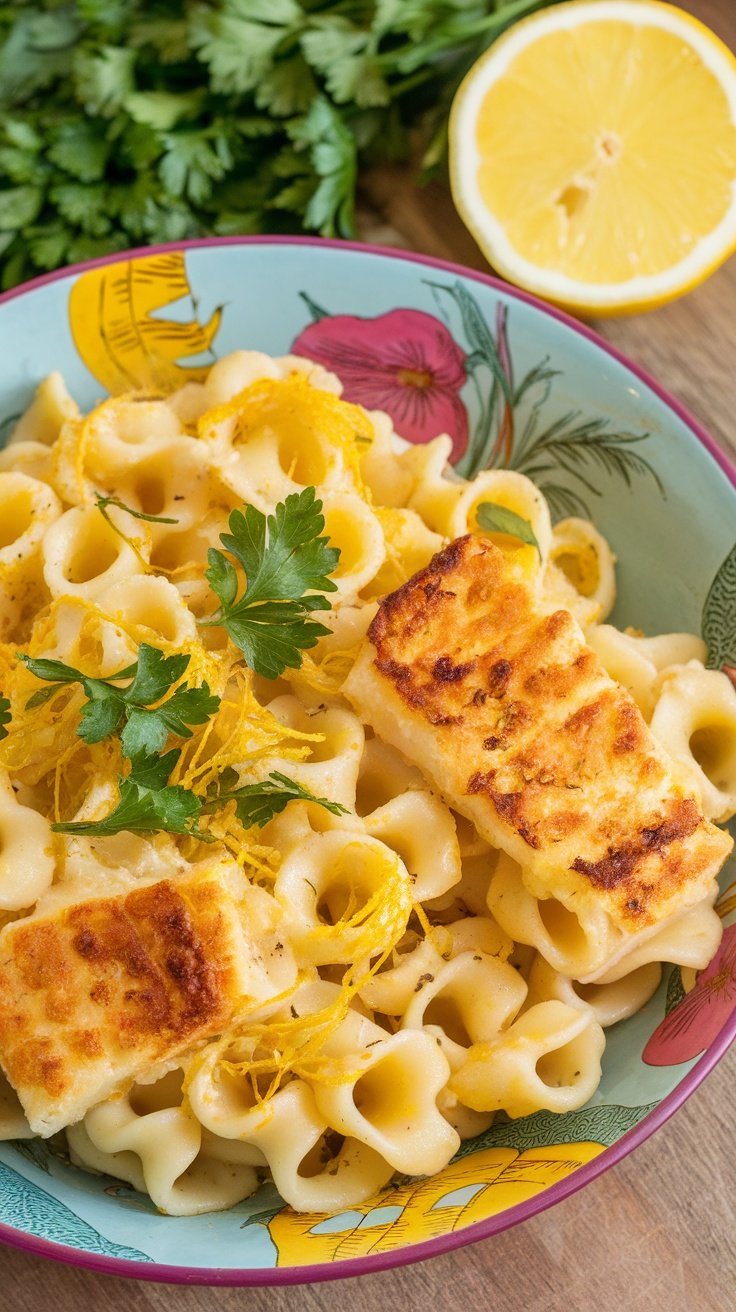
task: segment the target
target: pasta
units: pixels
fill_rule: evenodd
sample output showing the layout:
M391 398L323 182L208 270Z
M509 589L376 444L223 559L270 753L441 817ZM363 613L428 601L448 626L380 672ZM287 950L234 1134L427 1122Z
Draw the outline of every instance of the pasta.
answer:
M705 669L706 649L693 634L645 636L606 624L615 596L615 557L593 524L573 518L553 526L543 494L519 472L486 470L470 482L448 474L449 437L410 447L395 435L389 416L343 403L338 379L310 361L238 350L171 396L130 393L81 414L58 374L46 379L0 458L0 983L0 1139L64 1132L73 1162L128 1182L171 1216L228 1208L255 1192L267 1172L285 1201L300 1211L325 1211L359 1205L401 1173L433 1174L501 1112L513 1117L580 1107L598 1087L607 1028L642 1008L660 984L662 960L702 970L715 953L721 933L712 878L647 932L627 936L596 900L573 911L566 889L549 887L521 851L498 845L451 792L437 788L422 757L411 760L358 703L355 679L381 599L413 578L453 539L479 540L478 507L490 501L529 523L537 546L483 530L547 616L559 608L580 625L600 671L632 696L682 787L719 823L736 813L736 695L726 676ZM311 488L321 502L325 536L340 555L330 572L324 632L268 672L223 617L238 606L234 524L254 551L262 518L307 505ZM272 624L291 557L285 554L265 596ZM156 819L164 793L170 823Z

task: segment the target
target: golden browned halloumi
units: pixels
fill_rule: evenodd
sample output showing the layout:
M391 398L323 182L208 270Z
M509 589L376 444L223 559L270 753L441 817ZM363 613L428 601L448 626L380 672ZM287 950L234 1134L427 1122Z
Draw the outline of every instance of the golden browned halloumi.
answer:
M676 768L656 743L631 696L608 676L570 612L546 608L513 559L486 540L467 536L451 543L423 570L383 601L370 627L365 646L343 690L378 735L416 762L449 802L474 822L482 836L521 864L529 890L538 898L555 897L572 910L600 909L629 942L714 894L714 878L733 845L729 836L704 819L696 795L677 779Z
M243 999L258 987L238 910L243 875L229 863L212 863L195 877L147 884L122 895L74 903L52 913L10 923L0 934L0 1064L18 1094L32 1129L44 1137L77 1120L92 1106L131 1081L145 1068L180 1054L194 1042L222 1031Z

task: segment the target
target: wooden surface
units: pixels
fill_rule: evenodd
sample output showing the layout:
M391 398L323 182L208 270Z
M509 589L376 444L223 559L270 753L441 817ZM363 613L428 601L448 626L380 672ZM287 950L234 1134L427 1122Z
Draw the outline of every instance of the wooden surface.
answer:
M282 1312L299 1306L304 1312L375 1312L400 1308L404 1312L600 1312L732 1312L736 1306L736 1153L734 1129L736 1106L736 1047L673 1119L632 1155L569 1200L502 1235L429 1262L358 1279L296 1288L240 1290L171 1287L104 1277L0 1247L0 1285L3 1308L18 1312L79 1312L104 1305L106 1312L230 1312L247 1307L250 1312ZM701 288L673 306L646 315L594 325L682 400L724 446L736 453L736 259ZM363 201L363 232L371 240L410 248L488 270L484 260L456 218L447 195L437 186L418 195L406 171L388 170L368 178ZM692 0L683 6L710 25L736 50L736 0Z

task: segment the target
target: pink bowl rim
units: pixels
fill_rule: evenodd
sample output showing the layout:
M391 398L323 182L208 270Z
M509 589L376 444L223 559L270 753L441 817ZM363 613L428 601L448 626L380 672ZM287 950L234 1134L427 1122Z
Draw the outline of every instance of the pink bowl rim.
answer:
M422 1261L499 1234L576 1193L643 1143L680 1108L724 1055L736 1036L736 1009L713 1042L673 1091L633 1128L572 1175L525 1201L458 1231L377 1255L298 1267L228 1268L187 1267L103 1256L28 1234L0 1222L0 1242L32 1254L101 1273L164 1283L215 1286L261 1286L312 1283L369 1274ZM690 411L649 374L590 327L565 312L493 276L442 259L373 244L315 237L262 235L201 238L131 249L62 268L29 281L0 295L0 306L39 288L92 269L128 260L178 251L233 246L289 246L325 248L371 254L420 265L470 279L555 319L620 363L666 405L689 429L736 488L736 465Z

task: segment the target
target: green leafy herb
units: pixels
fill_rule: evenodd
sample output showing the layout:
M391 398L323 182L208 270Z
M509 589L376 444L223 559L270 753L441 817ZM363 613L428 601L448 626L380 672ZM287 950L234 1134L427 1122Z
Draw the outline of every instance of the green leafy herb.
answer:
M253 506L231 512L229 523L230 532L219 535L228 556L216 548L209 549L206 576L221 605L218 613L202 623L223 626L234 644L242 650L247 664L261 676L274 679L287 669L301 666L301 651L312 647L329 631L323 624L309 618L312 611L329 610L331 603L323 593L336 591L336 584L328 577L339 561L339 550L328 545L328 539L321 535L325 522L313 486L288 496L267 518ZM238 571L229 556L233 557L245 574L245 590L238 596L240 581Z
M115 496L104 496L99 493L95 494L96 505L105 520L117 531L116 527L107 512L108 506L113 506L124 511L133 517L147 522L163 524L177 524L179 519L149 514L131 507Z
M0 740L8 736L8 730L6 726L11 722L11 705L9 699L0 694Z
M142 642L135 663L105 679L93 678L60 661L18 654L32 674L54 686L34 693L25 706L29 710L48 700L61 686L80 683L87 698L81 709L78 734L85 742L92 744L120 731L123 751L129 757L162 751L170 733L183 738L191 737L191 726L206 723L220 706L219 698L211 693L207 682L198 687L180 684L166 700L161 700L183 676L190 662L188 654L166 656L158 649ZM122 679L133 680L125 687L118 686Z
M348 814L345 807L324 797L317 797L297 782L279 772L273 771L267 779L256 783L231 787L226 786L236 778L234 771L224 771L216 788L204 805L207 810L220 807L231 800L235 800L237 817L245 828L255 826L262 827L285 809L289 802L296 800L311 802L320 805L334 815Z
M118 776L119 800L117 806L105 817L96 821L76 821L56 823L51 827L57 832L87 836L109 836L124 831L140 834L148 834L161 831L194 837L207 842L215 841L213 837L199 830L197 823L202 810L202 800L188 789L178 785L168 785L168 779L179 757L179 751L174 749L162 756L142 753L133 759L129 776Z
M535 547L541 558L541 549L531 525L528 521L502 505L490 502L481 502L477 508L476 519L479 528L488 533L502 533L518 539L524 543Z
M178 749L173 749L163 755L141 752L132 757L130 774L118 777L119 801L114 810L100 820L61 822L51 826L58 832L88 836L109 836L124 831L142 834L164 831L197 838L201 841L215 842L215 836L201 830L198 823L202 813L218 810L232 800L236 801L236 814L245 828L264 825L294 800L308 801L322 806L336 816L347 812L342 805L314 795L295 781L278 772L272 772L268 779L254 784L237 786L237 776L232 769L225 770L205 800L181 785L170 785L168 781L180 755Z
M261 0L155 0L0 0L0 259L4 287L59 264L134 246L218 233L314 230L326 235L354 236L354 199L359 166L408 156L409 141L426 146L425 165L436 170L443 160L446 118L456 86L483 49L513 21L556 0Z

